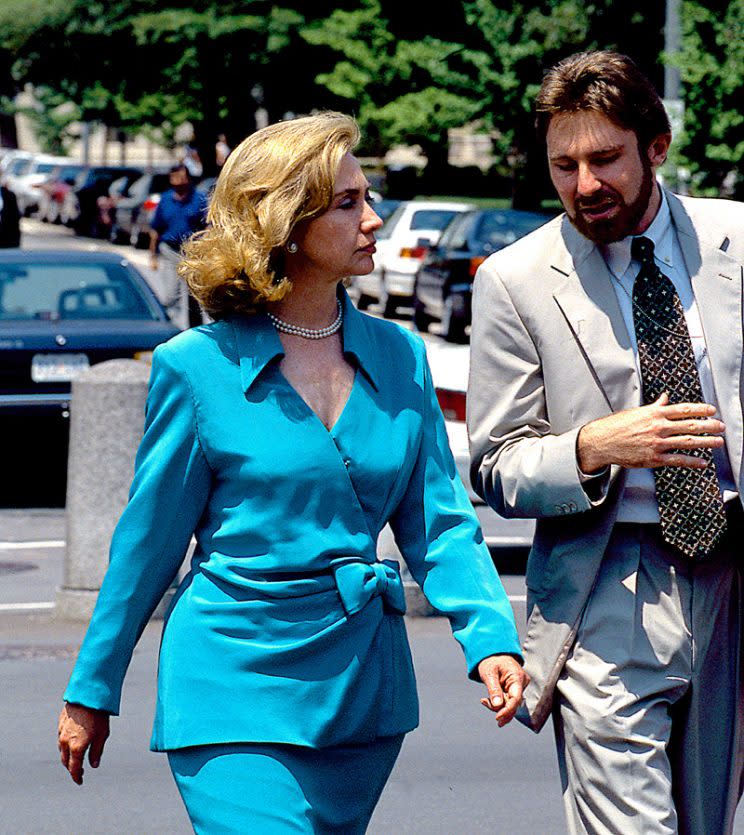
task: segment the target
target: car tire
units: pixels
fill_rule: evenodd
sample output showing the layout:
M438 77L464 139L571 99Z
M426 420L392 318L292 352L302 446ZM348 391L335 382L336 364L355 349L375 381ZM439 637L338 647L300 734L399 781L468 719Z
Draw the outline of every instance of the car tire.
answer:
M381 300L382 313L384 318L391 319L396 316L398 304L397 302L397 298L386 294L383 300Z
M459 344L467 343L467 339L465 330L467 323L462 315L455 310L454 300L452 296L448 296L444 301L443 312L441 322L441 334L446 341Z
M356 306L358 310L362 311L367 310L372 302L374 301L372 297L364 293L360 292L356 301Z
M399 301L397 297L389 294L387 291L383 274L380 282L381 288L380 293L379 304L383 317L387 319L394 318L395 314L396 314Z
M414 301L414 309L413 320L415 328L420 332L424 333L428 331L433 320L431 316L425 312L425 308L423 306L416 298Z

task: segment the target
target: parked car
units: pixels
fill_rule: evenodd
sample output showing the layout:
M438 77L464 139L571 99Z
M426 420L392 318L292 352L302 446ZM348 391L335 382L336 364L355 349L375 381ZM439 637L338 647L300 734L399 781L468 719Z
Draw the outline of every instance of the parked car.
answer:
M149 239L148 232L150 219L159 201L160 195L169 188L169 179L168 168L147 172L129 184L125 190L113 195L111 201L109 239L116 243L125 242L137 247L146 246Z
M72 380L92 364L115 358L132 358L149 351L178 332L147 283L133 265L116 253L61 250L34 251L12 249L0 251L0 417L15 413L56 415L69 409Z
M58 166L46 181L42 182L39 187L38 205L36 216L44 222L55 223L61 222L62 206L66 195L72 187L76 179L87 167L81 164L73 163Z
M73 228L76 234L97 237L100 233L98 222L98 198L107 194L111 183L118 178L125 177L131 182L142 176L143 172L142 168L123 166L95 166L87 169L79 175L73 187L65 197L62 209L62 220Z
M5 169L9 166L11 162L18 157L29 157L32 155L27 151L22 151L17 148L0 148L0 178L5 173Z
M470 348L466 345L456 345L437 339L426 339L427 355L438 401L444 415L448 437L458 471L479 518L486 542L500 571L524 573L527 554L534 535L535 521L530 519L505 519L485 504L472 488L470 478L470 459L468 437L465 421L467 384L469 371Z
M373 301L377 299L385 317L392 316L399 306L410 302L412 298L415 274L429 246L436 244L442 232L457 214L473 208L472 204L455 202L431 201L404 201L396 208L376 234L377 242L374 270L368 275L352 277L351 292L361 310L365 308Z
M60 165L72 163L72 160L60 157L39 154L34 156L23 169L20 173L6 175L6 186L15 193L18 202L19 210L23 216L27 216L36 211L39 204L40 186L50 178Z
M457 215L443 233L437 245L429 249L416 274L413 294L414 322L419 331L426 331L433 320L441 320L441 335L448 341L463 342L467 340L466 331L471 321L471 295L473 279L478 268L488 255L506 246L547 222L550 216L537 213L515 210L484 209L468 211Z
M0 164L0 178L5 186L11 187L7 184L12 181L14 177L18 177L26 172L30 166L34 156L26 151L9 151L3 158Z
M163 194L170 187L168 170L145 175L133 184L129 190L129 197L124 197L116 203L114 211L114 230L110 238L116 242L128 242L132 247L145 248L149 245L149 231L152 218ZM209 195L213 189L216 182L215 176L200 180L195 189Z
M158 344L178 333L142 276L120 254L97 252L4 250L0 252L0 428L6 441L4 448L4 478L0 484L0 506L61 506L65 501L69 423L72 380L89 366L113 358L144 358Z

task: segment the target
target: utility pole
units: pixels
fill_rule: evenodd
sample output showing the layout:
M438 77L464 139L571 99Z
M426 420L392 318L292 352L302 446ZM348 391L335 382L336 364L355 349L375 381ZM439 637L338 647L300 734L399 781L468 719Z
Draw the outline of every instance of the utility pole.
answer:
M682 98L680 71L676 63L681 46L680 0L666 0L666 12L664 32L666 58L664 72L664 103L670 122L673 136L680 136L684 126L684 102ZM687 193L687 172L671 163L667 163L671 169L669 175L676 189L682 193Z
M679 12L680 0L666 0L665 43L665 51L667 58L678 55L680 51L681 41L680 12ZM670 101L681 100L680 72L678 67L673 65L667 60L664 75L664 99Z

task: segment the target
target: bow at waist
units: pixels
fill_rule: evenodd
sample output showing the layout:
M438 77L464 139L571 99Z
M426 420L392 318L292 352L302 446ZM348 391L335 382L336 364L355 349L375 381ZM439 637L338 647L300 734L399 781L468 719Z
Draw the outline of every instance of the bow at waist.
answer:
M376 596L380 596L387 609L402 615L406 610L405 594L398 563L390 560L384 560L372 563L360 561L347 561L333 566L336 585L345 611L348 616L355 614L365 607Z

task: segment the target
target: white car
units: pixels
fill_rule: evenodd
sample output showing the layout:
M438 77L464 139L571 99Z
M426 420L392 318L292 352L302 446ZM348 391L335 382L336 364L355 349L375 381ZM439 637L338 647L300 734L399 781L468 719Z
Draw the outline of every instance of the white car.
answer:
M457 345L437 339L426 339L427 355L440 407L444 414L449 441L459 473L480 520L486 542L493 554L523 551L530 546L534 535L535 521L530 519L504 519L486 505L472 489L470 481L470 457L467 430L465 422L466 397L469 369L470 345ZM515 560L523 559L523 555Z
M40 154L34 156L16 172L9 171L5 176L6 186L15 193L20 213L27 216L38 208L41 191L40 187L61 165L72 164L73 160L67 158Z
M390 216L376 235L377 240L374 270L369 275L353 277L350 291L360 309L364 309L373 301L377 300L386 318L392 316L400 305L411 304L415 275L429 247L436 245L443 231L457 214L473 208L472 204L462 202L428 201L404 201Z
M0 159L0 177L4 177L14 160L29 160L34 155L29 152L16 149L3 149L2 157Z

